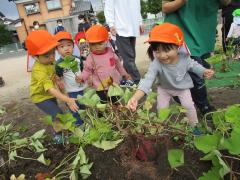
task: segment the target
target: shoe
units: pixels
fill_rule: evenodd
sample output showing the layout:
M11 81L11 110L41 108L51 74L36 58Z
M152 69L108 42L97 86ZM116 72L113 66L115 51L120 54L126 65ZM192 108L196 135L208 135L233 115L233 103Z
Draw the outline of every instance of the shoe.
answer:
M195 126L192 130L192 134L195 136L199 136L203 134L199 128Z
M64 143L65 142L65 138L60 134L54 134L53 141L55 142L53 143L59 145Z
M124 80L124 79L120 81L120 87L132 87L136 84L132 81L130 80Z
M2 77L0 77L0 87L2 87L6 84L5 83Z

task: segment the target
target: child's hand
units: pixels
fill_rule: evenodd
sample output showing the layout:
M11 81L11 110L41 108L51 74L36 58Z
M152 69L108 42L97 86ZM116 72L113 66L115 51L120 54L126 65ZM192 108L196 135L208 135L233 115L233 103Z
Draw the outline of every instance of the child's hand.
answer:
M79 83L83 83L83 80L81 76L76 76L75 79L76 82Z
M136 109L138 104L138 100L133 97L128 101L127 108L133 111L137 110Z
M207 79L213 78L211 77L214 75L214 71L211 69L206 69L203 74L203 76Z
M75 101L77 100L73 98L69 98L68 102L67 103L67 104L69 107L71 111L76 112L77 112L79 108Z
M132 77L128 74L124 76L126 80L132 80Z

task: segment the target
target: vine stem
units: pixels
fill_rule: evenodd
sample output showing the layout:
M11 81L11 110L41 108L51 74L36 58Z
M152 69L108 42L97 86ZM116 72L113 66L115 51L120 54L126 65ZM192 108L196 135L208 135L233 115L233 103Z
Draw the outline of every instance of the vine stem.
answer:
M222 157L230 159L232 159L240 161L240 158L233 157L225 155L222 155Z

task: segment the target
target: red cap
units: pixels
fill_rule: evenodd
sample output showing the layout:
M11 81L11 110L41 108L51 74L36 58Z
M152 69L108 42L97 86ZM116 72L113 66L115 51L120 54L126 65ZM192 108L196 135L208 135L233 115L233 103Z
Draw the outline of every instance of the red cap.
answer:
M60 40L69 40L73 41L72 38L71 34L69 32L63 31L59 31L54 37L56 41L57 39L58 43Z
M184 36L182 30L177 26L173 24L169 23L164 23L159 25L158 25L153 28L150 33L149 39L145 42L156 42L171 43L175 44L179 46L183 45L184 40Z
M100 25L95 25L91 27L87 30L86 34L86 38L89 43L96 43L106 41L109 39L109 35L107 30L104 26Z
M38 30L36 31L32 31L27 37L25 42L26 46L27 49L30 55L41 55L46 53L54 48L59 44L48 31L44 30Z

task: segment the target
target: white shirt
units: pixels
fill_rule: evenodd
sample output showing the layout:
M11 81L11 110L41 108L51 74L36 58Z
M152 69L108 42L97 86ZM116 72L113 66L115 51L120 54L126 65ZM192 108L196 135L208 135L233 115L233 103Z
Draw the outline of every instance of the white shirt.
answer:
M230 29L227 36L228 38L230 37L235 38L240 37L240 17L238 16L234 17L233 16L233 21L231 25Z
M114 26L116 27L117 33L119 36L128 37L136 37L140 35L140 25L142 25L142 21L141 10L140 0L106 0L105 3L104 13L105 15L106 21L110 28Z

